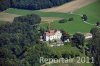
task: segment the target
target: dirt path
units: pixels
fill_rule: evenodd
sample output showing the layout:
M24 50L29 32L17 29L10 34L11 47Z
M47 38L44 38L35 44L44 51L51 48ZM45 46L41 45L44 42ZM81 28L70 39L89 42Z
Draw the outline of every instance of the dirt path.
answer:
M21 15L11 14L3 12L0 12L0 21L4 21L13 22L14 17L17 17Z
M63 19L64 18L54 17L41 17L41 21L46 23L49 22L53 22L54 21Z
M67 3L61 6L51 8L45 9L40 10L40 11L49 12L61 12L65 13L69 12L74 11L89 4L94 2L98 0L74 0L74 1Z
M13 14L2 12L0 12L0 21L4 21L13 22L14 18L20 16L22 15L19 15ZM63 18L55 17L41 17L42 20L40 21L45 22L52 22L57 20L61 20Z
M86 21L84 21L84 23L92 26L97 26L95 25L97 24L93 24ZM73 15L77 15L81 17L81 14L78 14L72 13ZM96 27L100 28L100 26L98 26Z

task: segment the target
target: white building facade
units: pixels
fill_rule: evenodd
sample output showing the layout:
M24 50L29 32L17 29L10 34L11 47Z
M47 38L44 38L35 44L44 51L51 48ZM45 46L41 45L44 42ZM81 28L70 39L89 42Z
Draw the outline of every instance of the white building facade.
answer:
M85 39L91 39L92 38L92 34L90 33L86 33L85 35Z
M50 41L57 40L61 40L62 35L61 31L55 30L51 30L49 31L44 33L43 37L45 38L42 38L46 41Z

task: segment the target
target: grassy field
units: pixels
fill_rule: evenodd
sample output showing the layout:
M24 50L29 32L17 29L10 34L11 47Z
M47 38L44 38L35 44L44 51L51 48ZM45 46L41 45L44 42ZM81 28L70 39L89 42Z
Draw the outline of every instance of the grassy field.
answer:
M52 51L54 51L55 54L60 55L64 53L72 54L76 55L80 54L79 55L81 54L78 48L70 46L72 45L70 44L68 44L63 46L57 47L51 47Z
M69 33L73 34L77 32L79 32L86 33L90 31L91 27L94 27L90 25L84 23L79 16L74 15L73 18L75 19L72 21L68 21L64 23L59 23L59 21L55 21L51 23L51 29L61 29ZM48 24L46 23L42 23L41 26L42 27L48 26ZM67 18L66 17L66 19L67 19Z
M97 22L98 20L100 23L100 0L97 0L96 2L89 5L85 7L78 9L80 10L75 11L76 14L84 14L88 15L89 20L88 21L88 22L93 23Z
M75 15L67 13L61 13L47 12L33 11L28 10L14 9L11 8L7 10L4 12L11 13L19 15L25 15L34 13L37 14L42 17L58 17L66 19L70 19L68 18L72 17L75 19L72 21L68 21L64 23L60 23L57 21L52 22L51 24L51 28L56 29L61 29L67 32L72 34L77 32L81 32L86 33L90 31L88 30L90 30L92 26L87 24L83 23L83 21L82 21L80 16ZM47 26L49 25L46 23L43 23L40 25L44 27Z
M72 14L67 13L63 13L49 12L42 12L38 11L26 10L18 9L10 8L5 11L5 12L19 15L25 15L34 13L37 14L42 17L57 17L67 19L71 17L75 18L74 19L73 21L68 21L64 23L62 23L62 24L57 21L52 22L51 24L51 28L54 29L61 29L69 33L73 34L77 32L80 32L85 33L89 32L92 27L94 27L94 26L87 24L83 22L80 16ZM98 21L100 21L100 6L99 8L100 4L99 3L100 1L98 0L98 1L94 3L79 9L80 10L78 10L73 13L78 14L86 14L88 17L88 22L92 24L94 24ZM42 23L41 25L42 27L46 27L49 25L46 23Z
M70 14L65 13L61 13L51 12L46 12L36 11L30 10L26 10L18 9L10 8L5 11L5 12L13 14L22 15L32 14L33 13L38 15L42 17L58 17L65 18L69 16Z

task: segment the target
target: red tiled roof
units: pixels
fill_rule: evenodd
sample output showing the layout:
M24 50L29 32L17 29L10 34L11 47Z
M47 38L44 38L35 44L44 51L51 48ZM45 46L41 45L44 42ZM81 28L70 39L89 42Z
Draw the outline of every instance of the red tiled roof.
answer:
M50 36L55 35L56 31L57 30L49 30L51 31L45 32L46 37L47 36Z

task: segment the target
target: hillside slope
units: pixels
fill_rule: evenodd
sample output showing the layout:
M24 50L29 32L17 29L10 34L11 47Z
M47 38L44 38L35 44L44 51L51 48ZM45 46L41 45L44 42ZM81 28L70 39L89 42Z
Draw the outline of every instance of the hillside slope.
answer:
M40 11L49 12L58 12L67 13L73 11L74 11L81 8L82 7L87 6L87 5L92 3L98 0L75 0L71 2L63 5L61 6L51 8L45 9L40 10Z

